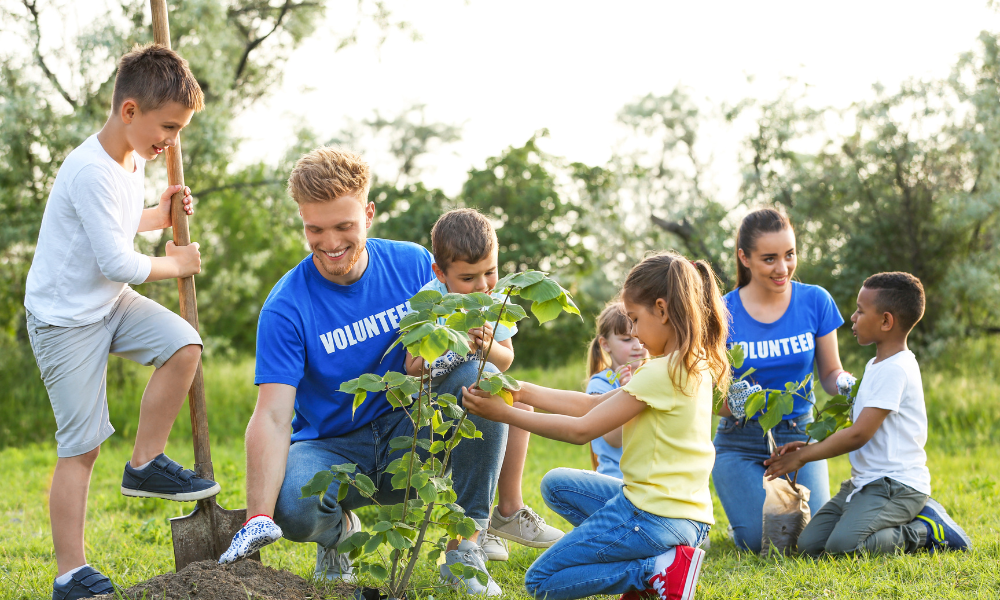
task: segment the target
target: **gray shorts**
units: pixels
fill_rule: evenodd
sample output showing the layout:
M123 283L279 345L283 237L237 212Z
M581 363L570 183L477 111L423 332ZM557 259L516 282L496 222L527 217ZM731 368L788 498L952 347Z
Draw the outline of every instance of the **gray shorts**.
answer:
M113 354L147 366L161 367L177 350L188 345L203 345L198 332L184 319L153 301L126 287L107 316L93 324L77 327L61 327L42 322L28 312L26 317L30 343L53 409L57 426L56 439L58 457L70 457L86 453L97 447L115 431L110 422L106 391L106 373L109 354Z

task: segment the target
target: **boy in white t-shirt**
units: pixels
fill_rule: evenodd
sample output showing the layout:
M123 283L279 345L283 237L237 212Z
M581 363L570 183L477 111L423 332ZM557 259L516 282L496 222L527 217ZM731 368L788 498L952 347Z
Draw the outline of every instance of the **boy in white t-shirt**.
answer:
M852 425L815 444L795 442L783 446L766 462L766 475L770 480L796 470L806 463L849 453L853 477L843 482L839 493L815 514L798 539L799 552L813 556L866 551L873 553L914 552L921 548L967 550L972 542L939 503L930 498L931 488L924 447L927 437L927 421L919 365L907 346L908 334L924 314L924 291L920 280L908 273L892 272L873 275L865 281L857 299L857 309L852 316L853 332L861 346L876 344L876 356L868 363L852 410Z
M102 443L115 431L108 418L106 371L109 353L157 367L143 393L133 452L124 469L121 491L124 495L186 501L203 499L218 493L220 485L195 475L163 454L169 432L192 382L200 358L202 342L196 330L176 314L132 290L128 284L191 276L201 271L198 243L180 247L168 241L165 257L147 257L134 250L135 233L171 227L170 197L182 189L173 185L164 192L157 207L144 209L144 164L177 143L177 135L203 105L203 93L183 58L164 46L150 45L135 48L121 58L115 82L111 114L101 130L72 151L62 163L46 204L33 260L27 277L25 301L28 336L54 412L58 458L51 483L50 519L58 572L53 588L53 600L73 600L114 591L108 578L86 563L84 529L90 477ZM182 202L186 213L192 214L190 191L185 188Z

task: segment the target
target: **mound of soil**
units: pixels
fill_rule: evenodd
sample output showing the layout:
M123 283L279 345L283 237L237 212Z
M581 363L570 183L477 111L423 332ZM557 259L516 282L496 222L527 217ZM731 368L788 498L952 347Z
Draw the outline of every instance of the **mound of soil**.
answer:
M355 588L341 582L324 590L318 589L310 582L292 573L273 569L253 560L241 560L231 564L220 565L214 561L202 561L189 564L179 572L160 575L122 591L123 597L132 600L148 599L171 600L314 600L351 597ZM118 596L106 595L97 598L110 599Z

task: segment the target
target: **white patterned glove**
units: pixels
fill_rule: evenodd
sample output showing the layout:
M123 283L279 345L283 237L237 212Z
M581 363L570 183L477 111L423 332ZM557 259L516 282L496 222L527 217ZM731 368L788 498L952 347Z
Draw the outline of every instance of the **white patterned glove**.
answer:
M857 379L850 373L843 370L838 376L836 380L839 395L850 396L853 386L857 383Z
M230 546L222 555L219 560L219 564L226 564L253 554L265 546L276 541L282 537L282 530L271 518L265 515L259 515L249 519L233 538Z
M762 390L761 386L756 384L752 385L746 380L742 380L736 382L730 386L727 398L727 404L733 416L738 419L742 419L746 417L745 405L750 395Z

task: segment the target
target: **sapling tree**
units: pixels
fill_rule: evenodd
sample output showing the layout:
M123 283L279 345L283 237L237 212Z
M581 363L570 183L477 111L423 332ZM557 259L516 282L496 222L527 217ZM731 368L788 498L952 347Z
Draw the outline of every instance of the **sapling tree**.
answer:
M357 531L338 546L338 552L350 555L358 572L370 575L390 598L401 598L409 584L425 543L432 546L425 556L435 562L445 550L449 539L473 536L478 526L457 503L449 468L452 453L461 440L483 437L453 394L436 394L428 366L448 351L479 360L476 385L512 403L511 390L518 390L518 383L506 374L484 372L491 345L472 353L467 332L488 322L509 327L528 316L523 307L510 301L515 295L531 302L530 310L541 324L565 312L580 314L569 293L544 272L528 271L506 276L495 285L494 293L444 294L428 289L415 294L409 301L411 311L401 319L399 337L389 349L401 343L411 355L427 361L419 376L390 371L383 375L367 373L340 385L340 391L354 395L352 415L371 393L385 392L386 401L395 409L404 411L413 424L415 435L392 438L389 449L403 453L387 465L392 490L403 490L403 501L396 504L382 504L374 481L351 464L336 465L315 475L302 489L302 497L322 496L337 482L337 501L343 501L352 487L377 507L376 525L369 531ZM488 574L463 564L452 564L451 573L463 579L476 578L485 585ZM439 536L430 535L431 524L439 530Z

